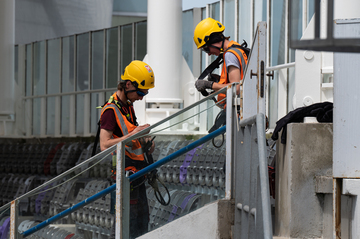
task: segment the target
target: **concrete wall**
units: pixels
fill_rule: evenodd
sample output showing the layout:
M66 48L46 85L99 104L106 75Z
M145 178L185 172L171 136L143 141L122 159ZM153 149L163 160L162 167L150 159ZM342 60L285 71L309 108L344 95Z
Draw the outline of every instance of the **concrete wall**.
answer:
M138 238L139 239L157 239L161 238L182 239L200 239L204 238L209 239L220 239L231 238L231 226L233 225L234 213L234 205L228 200L220 200L209 204L172 222L165 225Z
M287 143L285 146L278 141L277 146L276 177L275 216L274 235L289 238L318 238L322 237L327 238L331 237L332 219L332 151L333 133L332 124L313 123L309 124L299 123L296 123L287 125Z

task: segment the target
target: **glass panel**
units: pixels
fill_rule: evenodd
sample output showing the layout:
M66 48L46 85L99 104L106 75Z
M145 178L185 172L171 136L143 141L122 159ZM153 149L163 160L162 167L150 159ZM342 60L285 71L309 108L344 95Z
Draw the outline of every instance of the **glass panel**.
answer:
M168 194L163 185L158 184L161 193L166 203L170 199L170 204L166 206L160 204L154 193L154 189L145 182L145 187L138 189L139 193L146 190L147 199L149 206L149 231L154 230L187 214L204 206L206 204L224 198L225 194L225 170L224 168L226 156L224 139L220 136L214 139L214 145L211 140L184 154L175 158L171 161L167 162L157 169L159 179L163 182L169 192ZM196 106L194 106L183 111L177 116L162 123L162 124L151 129L149 136L152 137L156 134L155 143L155 149L152 155L154 162L158 162L167 156L187 146L199 138L195 137L186 139L174 136L187 127L190 130L199 130L195 127L198 120L205 114L214 113L219 109L210 98ZM148 217L148 215L141 213L142 217ZM130 238L131 234L132 229L130 227ZM212 126L213 122L209 125Z
M40 132L41 126L40 122L41 112L41 98L34 98L33 101L33 127L32 134L35 136L39 136L41 131Z
M25 181L28 173L42 177L35 177L31 185L32 192L30 198L26 197L21 198L20 206L24 200L29 202L30 207L22 207L18 211L30 217L28 221L21 225L26 230L49 218L58 212L63 211L73 205L78 203L110 186L108 179L111 175L112 154L116 148L115 144L108 154L101 152L74 170L75 162L82 163L89 158L92 151L92 145L81 140L74 143L53 143L45 139L43 143L14 145L17 149L26 150L30 159L41 159L39 164L32 164L28 167L19 167L14 163L9 168L11 173L7 175L2 175L5 188L11 189L15 192L21 189L19 182ZM224 198L225 194L225 141L220 135L215 141L210 140L165 164L158 169L157 173L168 189L171 196L170 204L166 206L160 204L146 180L139 191L144 193L145 202L148 202L149 214L140 212L139 216L149 221L149 230L156 229L167 223L175 220L213 201ZM155 138L156 149L152 154L154 161L158 161L193 142L201 136L197 135L184 137L184 133L188 133L187 129L198 131L199 123L197 119L215 108L205 109L213 99L206 100L179 113L179 115L168 120L150 131L151 138L158 129L162 133ZM111 235L111 224L101 228L92 215L103 215L106 224L114 221L114 208L110 193L95 201L73 212L68 217L60 219L59 224L75 224L75 236L85 238L84 235L93 235L93 231L100 231L105 235ZM59 233L59 228L44 227L41 231L34 232L33 236L39 236L47 233L50 234ZM63 176L53 177L69 169L71 175L77 175L67 182ZM165 202L169 200L163 186L158 183L161 195L165 198ZM53 156L52 162L44 166L44 161L48 155ZM71 237L70 232L60 231L64 237ZM5 149L12 150L11 145L6 145ZM41 205L35 202L41 197ZM84 221L89 223L84 227ZM5 203L11 201L6 198ZM147 223L144 230L148 230Z
M84 107L85 95L83 94L79 94L77 95L76 96L76 134L80 135L84 133L84 123L83 125L84 119Z
M70 133L69 124L70 126L70 106L69 108L70 102L70 96L66 95L61 97L61 134L64 135L69 135Z
M271 2L271 13L272 19L270 27L270 52L271 52L269 65L274 66L285 63L285 41L284 43L285 35L285 21L287 20L285 14L286 9L283 0L275 0ZM278 79L278 71L274 71L274 80L269 80L269 119L270 127L273 127L278 119L278 107Z
M62 43L63 44L62 49L62 91L63 93L70 92L74 92L74 36L70 36L72 37L64 37Z
M206 60L207 54L205 52L201 51L202 52L201 55L201 72L202 72L206 69L207 65L206 64ZM202 16L202 20L206 18L206 8L202 8L201 10Z
M238 40L240 44L243 40L247 41L249 47L251 47L252 42L249 42L252 40L251 25L250 21L251 17L251 1L247 0L239 0L239 35Z
M135 24L135 59L138 60L143 60L147 52L147 22L140 22Z
M51 94L60 93L59 87L60 85L60 39L57 39L53 40L49 40L48 43L47 57L48 61L47 80L47 94Z
M98 122L100 118L101 109L99 109L95 108L103 104L105 102L100 102L99 99L100 94L104 94L102 93L92 93L91 96L91 118L90 116L91 122L90 129L90 133L95 134L97 133Z
M193 19L193 10L188 10L190 11L184 11L182 15L182 54L188 65L190 69L191 70L192 70L193 64L193 48L194 44L193 37L194 32Z
M307 14L308 14L307 17L307 23L309 23L315 12L315 0L307 0L308 9Z
M78 35L77 38L77 73L76 79L77 85L76 90L78 91L82 91L90 89L89 88L89 33L84 33L86 34Z
M221 22L220 15L220 2L215 2L217 3L210 4L210 17L216 20ZM218 56L213 55L211 56L210 57L209 64L214 61L217 57ZM219 69L216 69L212 72L215 74L219 74Z
M222 22L225 27L224 35L226 36L230 36L231 39L229 40L236 40L235 31L235 23L234 19L236 19L235 16L235 0L225 0L224 3L224 13L225 11L224 17L224 21Z
M291 1L291 8L289 13L291 17L290 36L292 41L293 40L298 40L301 38L302 34L302 0ZM277 13L280 13L278 9L274 10L279 12ZM284 5L281 0L281 4L282 6ZM277 0L274 2L278 2ZM279 8L282 9L283 7ZM280 16L279 14L278 19ZM275 14L274 17L276 16Z
M103 75L104 65L104 31L99 31L97 32L93 32L92 35L92 70L91 68L92 74L92 78L91 89L102 89L103 87Z
M210 17L216 20L221 22L220 15L220 2L216 2L211 4L210 5Z
M19 59L18 57L19 53L19 49L18 46L15 46L14 51L14 77L16 83L18 84L18 63Z
M106 56L106 88L117 88L118 74L118 29L118 27L107 30L107 35Z
M132 34L132 25L126 25L119 28L121 29L120 50L121 51L120 58L120 72L123 74L124 71L126 66L133 60L132 51L132 41L133 43Z
M113 11L127 12L140 13L147 13L147 0L138 0L134 1L122 0L114 0L113 3Z
M49 135L55 135L55 105L56 97L48 97L47 100L47 115L46 134Z
M45 41L41 41L43 42L38 42L34 43L34 70L33 68L34 76L34 83L33 81L34 87L34 95L44 95L45 93L45 45Z
M26 73L25 94L27 96L31 96L32 94L32 46L33 45L29 44L27 45L26 46Z
M254 0L254 31L256 31L258 22L262 21L266 21L266 15L267 3L266 1L268 0Z
M270 28L270 43L271 54L270 61L270 66L273 66L286 63L285 62L285 43L283 39L285 39L285 21L286 21L284 1L282 0L274 0L273 2L272 0L271 12L272 20Z

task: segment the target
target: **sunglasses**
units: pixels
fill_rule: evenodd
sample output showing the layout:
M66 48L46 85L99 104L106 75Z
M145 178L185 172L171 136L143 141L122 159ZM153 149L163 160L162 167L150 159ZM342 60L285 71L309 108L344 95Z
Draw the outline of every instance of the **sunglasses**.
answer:
M134 90L127 91L128 93L135 92L136 92L139 97L144 97L145 96L150 92L145 92L141 91L138 89Z
M145 92L141 91L138 89L137 88L136 93L137 93L139 97L143 97L147 95L149 92Z
M208 46L204 46L203 48L202 46L202 50L206 53L209 54L210 50Z

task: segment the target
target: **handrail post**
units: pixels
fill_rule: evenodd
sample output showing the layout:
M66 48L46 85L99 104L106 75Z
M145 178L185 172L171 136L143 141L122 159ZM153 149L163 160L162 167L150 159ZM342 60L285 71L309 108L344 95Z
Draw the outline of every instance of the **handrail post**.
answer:
M18 202L15 198L15 200L11 201L10 212L10 239L17 239L21 237L19 237L18 228Z
M124 142L120 142L117 146L116 155L116 203L116 212L115 239L128 239L130 234L129 235L130 222L129 224L130 218L130 184L129 179L125 177L125 146Z
M233 146L235 141L233 141L234 137L233 132L235 123L236 123L237 112L234 106L234 96L236 96L236 88L237 84L233 84L228 87L227 91L226 108L226 158L225 173L226 171L225 178L225 199L229 199L233 198L233 170L234 160L233 153L234 155Z

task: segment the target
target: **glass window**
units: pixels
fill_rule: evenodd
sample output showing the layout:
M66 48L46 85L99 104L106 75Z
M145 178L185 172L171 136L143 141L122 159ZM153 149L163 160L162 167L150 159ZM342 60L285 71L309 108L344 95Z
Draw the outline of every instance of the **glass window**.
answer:
M77 85L76 89L77 91L81 91L88 90L89 88L89 33L85 33L77 36L77 57L76 61L77 71L76 79Z
M135 24L135 59L138 60L143 60L147 52L147 23L146 21L144 22L140 22Z
M40 121L41 123L41 98L34 98L33 101L33 127L32 134L36 136L40 135L41 126Z
M70 92L74 92L74 36L69 36L71 37L64 37L62 43L63 44L62 49L62 92L65 93Z
M60 39L48 40L47 53L48 66L47 73L47 94L53 94L60 93ZM48 97L47 100L47 106L46 104L47 109L46 114L47 114L46 135L55 135L55 107L56 109L55 101L56 97Z
M315 12L315 1L313 0L309 0L307 1L308 7L307 15L308 13L307 19L307 23L309 23Z
M270 52L271 52L269 65L274 66L285 63L285 22L287 19L285 15L285 5L283 0L275 0L271 2L271 12L272 20L270 24ZM269 123L270 127L273 127L278 119L278 114L277 116L278 108L278 80L269 80ZM278 79L278 71L274 71L274 79Z
M46 134L49 135L55 135L55 119L56 115L55 114L55 105L56 97L48 97L47 100L47 116L46 121L47 119L46 130Z
M115 88L117 87L118 75L118 28L116 27L114 28L108 29L106 34L107 34L106 55L106 88Z
M226 36L230 36L231 37L230 40L236 40L235 31L235 23L234 19L236 19L235 16L235 0L225 0L224 3L224 21L222 22L225 27L224 35Z
M188 65L190 69L191 70L192 70L193 62L193 48L194 44L193 37L194 32L193 19L193 10L187 10L189 11L184 11L182 14L182 54Z
M84 133L84 123L83 125L84 119L84 109L85 95L83 94L79 94L77 95L76 96L76 134L81 135Z
M220 15L220 2L216 2L214 3L213 3L209 5L210 9L210 17L216 20L221 22Z
M258 22L262 21L266 21L266 15L267 5L266 0L254 0L254 31L256 31Z
M240 44L244 40L247 42L249 47L251 47L252 42L249 42L252 40L251 25L251 14L250 14L252 9L251 6L251 1L247 0L239 0L239 34L238 41Z
M119 28L121 29L120 50L121 54L120 55L120 72L123 73L126 66L133 60L132 51L132 41L133 43L132 34L132 25L126 25Z
M45 93L45 41L40 41L42 42L36 42L34 45L34 63L33 67L34 77L33 85L34 95L44 95Z
M61 134L64 135L69 135L70 133L70 127L69 129L70 123L70 106L69 108L70 102L70 96L68 95L66 95L61 97Z
M147 13L147 0L138 0L134 1L124 0L114 0L113 3L113 11L127 12L142 13Z
M101 109L99 109L95 108L103 104L105 102L100 102L99 99L100 94L104 94L102 93L92 93L91 96L91 116L90 118L91 122L90 128L91 126L90 133L95 134L97 133L98 122L100 118Z
M285 62L285 41L284 43L285 35L285 21L286 21L284 1L282 0L276 0L272 1L271 9L272 23L271 21L270 31L271 35L270 36L270 48L271 50L270 65L273 66L286 63Z
M220 15L220 2L215 2L217 3L210 4L210 17L216 20L221 22ZM213 55L211 56L210 57L209 64L214 61L217 57L218 56ZM218 68L214 70L213 73L218 74L219 74L219 70Z
M303 7L302 1L292 1L291 7L293 8L291 10L290 8L291 23L290 31L291 36L291 40L297 40L301 38L302 34L302 5Z
M92 74L92 78L91 89L102 89L103 87L104 56L104 31L98 31L92 33L92 70L91 68Z
M32 94L32 44L28 44L27 46L26 44L26 75L25 92L25 96L31 96Z
M47 77L47 94L53 94L60 93L60 63L60 39L56 39L54 40L49 40L48 43L47 58L48 62Z
M203 51L202 50L201 57L201 72L203 72L206 68L207 67L206 64L206 60L207 54ZM206 8L202 8L201 10L202 18L201 16L202 20L206 18Z
M66 93L69 92L74 92L74 39L74 35L69 37L64 37L62 41L63 46L62 47L62 92ZM61 97L61 135L69 135L70 133L69 129L70 121L70 96L66 95Z
M18 84L18 59L19 61L18 57L19 51L18 46L15 46L14 51L14 72L15 70L14 74L14 78L16 83Z

